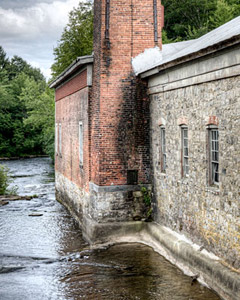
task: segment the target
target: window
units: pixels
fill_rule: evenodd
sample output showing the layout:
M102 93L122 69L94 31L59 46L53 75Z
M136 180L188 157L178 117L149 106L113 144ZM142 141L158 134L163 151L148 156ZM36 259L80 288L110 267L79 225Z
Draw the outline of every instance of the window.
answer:
M165 127L160 127L160 133L161 143L160 154L160 158L161 172L165 173L166 171L166 142L165 131Z
M136 170L127 170L127 184L130 185L134 185L138 184L138 171Z
M80 120L79 125L79 163L81 167L83 164L83 124Z
M182 177L186 177L189 173L189 158L188 141L188 127L186 126L181 126L181 151L182 155L181 159L182 165Z
M210 127L209 130L209 165L209 184L211 185L220 183L219 182L219 132L217 127Z
M57 156L58 153L58 125L56 122L55 127L55 152Z
M61 157L62 151L62 130L61 123L59 123L58 126L58 152L60 155Z

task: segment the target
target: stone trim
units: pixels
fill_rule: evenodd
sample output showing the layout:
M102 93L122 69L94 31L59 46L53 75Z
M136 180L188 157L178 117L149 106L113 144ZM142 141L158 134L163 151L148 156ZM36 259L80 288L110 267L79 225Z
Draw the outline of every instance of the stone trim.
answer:
M219 124L219 120L217 116L209 116L206 126L212 125L216 125L218 128Z
M166 120L165 119L161 117L159 120L158 125L161 126L166 126Z
M148 91L150 95L159 93L163 93L167 91L171 91L172 90L195 85L213 81L223 79L240 75L240 65L236 65L238 66L234 66L220 70L210 72L205 74L201 74L193 77L188 78L184 78L184 79L171 82L162 84L152 87L150 87Z
M142 186L150 188L151 186L151 184L135 185L122 185L104 186L100 186L92 182L90 182L89 185L89 191L91 192L102 193L111 192L109 193L116 192L121 192L136 191L140 191Z
M179 117L177 122L179 126L184 125L188 125L188 120L186 116L183 116Z

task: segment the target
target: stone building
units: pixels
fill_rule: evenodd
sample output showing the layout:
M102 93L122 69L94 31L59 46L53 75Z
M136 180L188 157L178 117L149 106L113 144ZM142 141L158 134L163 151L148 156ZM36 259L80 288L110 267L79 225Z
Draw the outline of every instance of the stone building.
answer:
M106 1L94 0L94 55L80 57L61 74L51 85L56 91L56 198L69 209L82 228L85 238L91 242L134 241L143 242L152 246L190 275L198 275L200 280L214 289L225 299L238 299L240 292L240 280L237 271L240 266L239 180L240 76L240 17L196 40L161 46L161 28L163 24L163 10L160 0L153 0L135 1ZM143 222L152 211L153 222ZM152 197L152 209L144 203Z

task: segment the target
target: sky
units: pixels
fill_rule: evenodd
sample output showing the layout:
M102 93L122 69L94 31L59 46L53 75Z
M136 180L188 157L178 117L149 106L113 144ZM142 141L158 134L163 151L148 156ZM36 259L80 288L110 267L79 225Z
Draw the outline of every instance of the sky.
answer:
M0 0L0 43L10 59L14 55L18 55L35 67L40 68L45 77L49 80L51 72L50 68L54 60L53 52L53 48L57 46L57 42L60 38L63 30L68 21L68 14L73 8L78 6L78 3L83 0Z

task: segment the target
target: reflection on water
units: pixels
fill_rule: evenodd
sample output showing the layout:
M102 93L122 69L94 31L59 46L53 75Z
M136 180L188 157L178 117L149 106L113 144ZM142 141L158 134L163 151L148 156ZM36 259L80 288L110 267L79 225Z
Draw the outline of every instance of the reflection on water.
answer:
M103 248L91 249L83 240L79 229L67 212L60 204L55 201L54 186L54 172L49 159L44 158L21 160L4 162L10 169L20 195L32 195L37 193L38 197L28 201L14 201L0 208L0 300L42 300L49 299L53 300L80 299L124 299L199 300L212 300L219 299L214 293L196 283L191 286L191 279L183 275L181 271L177 269L147 246L135 244L122 244L113 246L107 249ZM29 214L37 214L42 215L33 217Z

